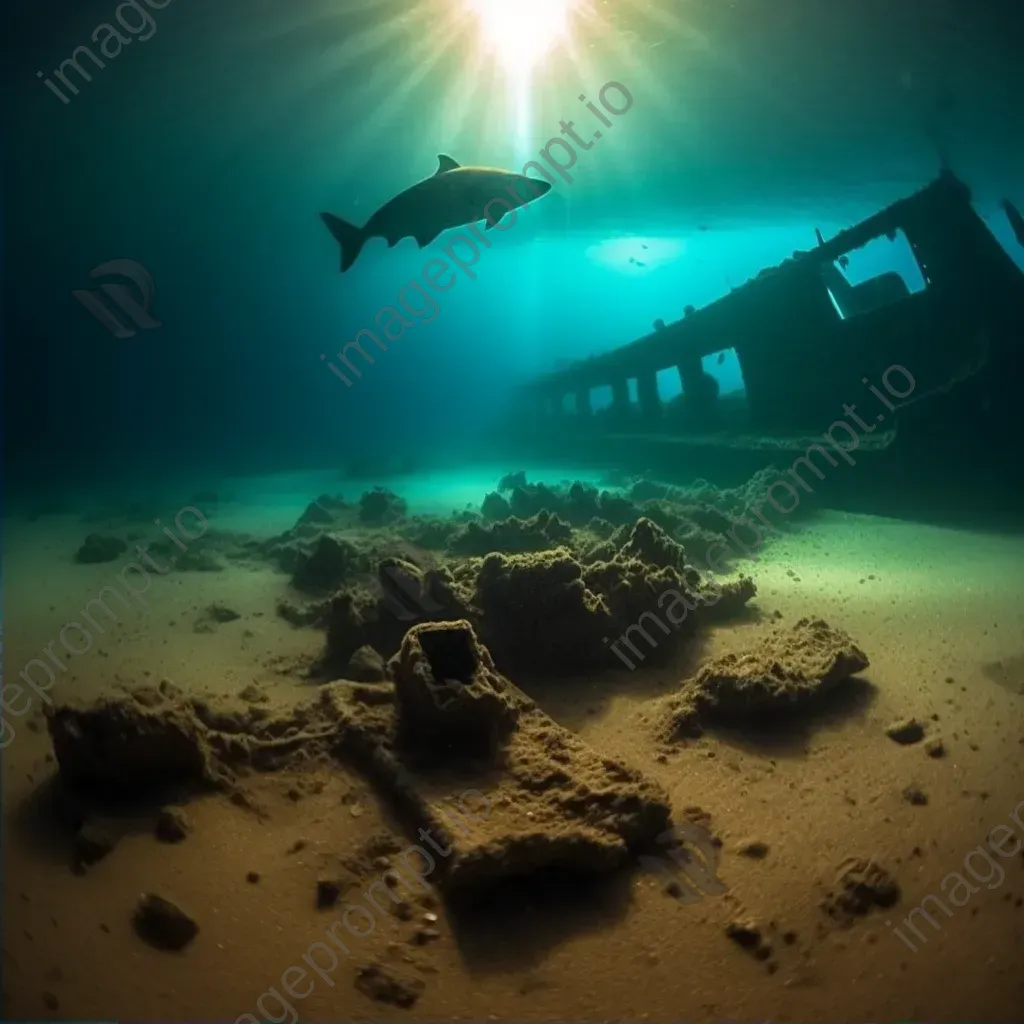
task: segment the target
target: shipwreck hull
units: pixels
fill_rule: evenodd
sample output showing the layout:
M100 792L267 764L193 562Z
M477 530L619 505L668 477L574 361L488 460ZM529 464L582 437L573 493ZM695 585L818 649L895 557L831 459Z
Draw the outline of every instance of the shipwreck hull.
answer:
M871 465L880 476L948 474L954 459L968 469L997 470L1024 437L1024 418L1018 397L1021 343L1024 338L1024 276L975 211L967 187L947 171L927 187L810 250L766 270L721 299L631 343L531 381L521 392L515 418L504 436L525 459L542 456L655 468L722 479L796 457L824 437L858 449L857 462ZM892 237L904 233L926 286L912 294L898 273L883 274L853 287L841 272L842 257L879 237ZM736 351L746 393L721 396L701 361L728 348ZM656 376L666 370L678 371L683 395L668 404L659 398ZM592 395L599 388L611 390L611 405L595 411Z

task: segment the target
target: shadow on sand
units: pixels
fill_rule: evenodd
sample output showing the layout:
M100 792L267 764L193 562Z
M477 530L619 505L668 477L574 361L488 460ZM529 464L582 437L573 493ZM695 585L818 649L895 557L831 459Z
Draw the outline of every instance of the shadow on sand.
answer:
M852 719L861 721L877 697L878 687L864 676L853 676L836 688L801 705L746 719L717 719L711 716L703 721L705 731L731 746L759 756L797 758L806 756L808 743L814 734L824 729L835 728Z
M584 875L566 870L551 869L525 877L508 879L473 897L473 903L452 902L452 924L460 955L471 972L486 973L537 968L545 962L554 948L583 932L595 932L611 928L624 918L630 905L632 879L638 869L634 863L611 873Z

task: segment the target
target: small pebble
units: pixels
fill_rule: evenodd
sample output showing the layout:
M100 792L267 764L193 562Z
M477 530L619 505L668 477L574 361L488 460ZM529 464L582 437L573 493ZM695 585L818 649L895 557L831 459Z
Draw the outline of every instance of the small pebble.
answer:
M191 831L191 823L183 810L177 807L166 807L161 810L156 821L154 833L158 840L168 843L175 843L183 841Z
M902 790L903 799L915 806L922 806L928 804L928 798L921 788L915 785L909 785Z
M769 845L759 840L749 839L741 842L737 848L737 853L742 856L752 859L763 859L768 855L769 849Z
M902 745L914 744L922 740L925 734L924 725L914 718L909 718L890 724L885 731L889 738Z
M176 951L182 949L194 939L199 929L194 919L174 903L157 895L150 893L141 896L135 912L134 922L137 933L149 943L159 949Z

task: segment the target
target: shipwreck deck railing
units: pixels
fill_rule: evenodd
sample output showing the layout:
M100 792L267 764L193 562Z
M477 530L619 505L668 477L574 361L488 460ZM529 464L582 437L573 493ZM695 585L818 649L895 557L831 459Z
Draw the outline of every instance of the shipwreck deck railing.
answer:
M741 426L759 433L795 434L823 429L847 402L856 401L867 382L874 384L895 364L904 368L921 391L940 389L983 350L997 355L1018 351L1024 327L1024 276L974 212L966 185L945 172L934 183L811 249L764 271L729 294L633 342L531 381L520 394L527 418L541 432L568 427L606 432L619 422L655 435L741 429L723 420L716 384L703 370L702 360L720 351L735 349L746 389L747 417ZM891 236L904 232L927 286L911 295L896 274L885 275L853 288L835 268L835 260L881 236ZM675 367L682 387L681 407L668 417L657 388L657 374ZM595 417L590 393L601 386L611 388L611 409ZM569 414L564 407L566 395L575 395L575 411ZM629 380L635 380L637 403L631 402Z

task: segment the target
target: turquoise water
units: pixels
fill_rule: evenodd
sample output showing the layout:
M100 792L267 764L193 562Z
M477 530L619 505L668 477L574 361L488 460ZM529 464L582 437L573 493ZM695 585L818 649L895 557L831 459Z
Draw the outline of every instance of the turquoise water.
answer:
M946 93L941 74L897 45L901 33L936 32L944 48L959 39L940 18L888 28L895 52L908 54L893 74L858 74L856 41L872 35L851 13L805 10L801 33L750 5L695 5L683 12L636 5L581 4L525 70L517 55L547 32L558 5L522 6L515 24L456 1L236 5L158 4L84 82L64 62L114 17L112 7L47 1L7 11L20 54L4 72L19 97L10 114L8 234L7 351L9 381L10 484L53 486L44 465L61 464L63 479L123 482L125 464L137 475L289 471L413 450L430 459L464 450L483 435L517 385L537 373L622 344L722 295L762 269L814 244L815 227L827 236L924 185L939 169L937 138L1003 240L1009 237L997 201L1016 194L1023 154L999 59L961 69L957 106L934 104ZM430 260L461 244L451 231L423 250L407 239L392 249L374 239L348 274L339 275L337 246L318 219L327 210L361 225L387 199L435 170L439 152L464 163L518 168L539 159L557 185L505 231L486 232L489 243L449 290L410 301L400 333L349 388L327 366L361 329L372 326ZM152 278L151 314L160 325L118 338L72 294L125 280L90 276L91 269L117 259L136 261ZM729 352L705 365L726 393L743 385ZM890 254L852 263L853 277L891 266ZM566 150L566 123L588 144Z

